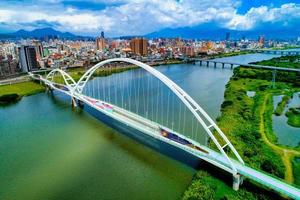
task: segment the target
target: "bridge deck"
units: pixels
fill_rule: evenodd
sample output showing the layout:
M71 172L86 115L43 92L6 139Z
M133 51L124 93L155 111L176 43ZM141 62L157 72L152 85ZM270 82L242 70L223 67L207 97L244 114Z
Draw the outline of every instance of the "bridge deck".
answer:
M162 126L156 123L135 114L125 110L116 106L111 105L105 102L103 103L110 105L112 109L108 111L102 108L96 107L96 102L101 102L97 100L87 97L81 95L79 99L107 115L108 115L124 123L125 124L143 132L144 133L175 146L184 150L204 160L214 164L218 163L219 167L223 165L227 166L229 169L229 165L226 160L221 154L202 145L196 142L192 141L194 145L199 147L204 150L204 151L200 151L190 147L173 141L169 139L162 136L160 130ZM239 174L240 174L259 183L285 195L295 199L300 199L300 190L288 184L265 173L249 167L240 163L235 160L231 160L234 162ZM173 131L172 132L187 140L183 135L182 135ZM166 127L162 127L168 130ZM203 153L205 151L208 153Z
M190 60L196 61L209 62L214 63L225 64L237 66L241 66L253 68L265 69L272 70L285 71L296 72L300 72L300 69L290 68L276 67L272 66L268 66L252 64L239 63L231 62L210 60L198 59L192 59Z

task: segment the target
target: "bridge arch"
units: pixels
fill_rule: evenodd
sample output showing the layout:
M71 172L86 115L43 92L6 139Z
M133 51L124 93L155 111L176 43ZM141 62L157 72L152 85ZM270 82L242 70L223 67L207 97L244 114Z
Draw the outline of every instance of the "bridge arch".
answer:
M64 82L70 91L74 91L73 90L76 85L76 82L74 80L69 74L64 71L60 69L56 69L52 70L46 77L46 80L53 82L51 83L55 82L55 75L57 74L61 75L61 78L62 76Z
M109 59L101 62L97 64L88 70L79 80L73 89L74 93L81 94L85 86L95 71L100 68L107 64L114 62L125 62L136 66L142 68L151 74L158 79L174 93L189 110L204 129L206 133L216 146L220 152L224 157L227 163L230 167L229 168L231 173L236 174L237 170L235 166L232 161L227 154L224 149L225 147L229 147L235 157L240 163L244 164L244 162L234 147L231 143L226 136L200 105L197 104L195 100L190 97L186 92L175 83L163 74L154 68L148 65L138 61L132 59L126 58L115 58L113 59ZM225 144L222 146L219 140L223 140L221 141Z

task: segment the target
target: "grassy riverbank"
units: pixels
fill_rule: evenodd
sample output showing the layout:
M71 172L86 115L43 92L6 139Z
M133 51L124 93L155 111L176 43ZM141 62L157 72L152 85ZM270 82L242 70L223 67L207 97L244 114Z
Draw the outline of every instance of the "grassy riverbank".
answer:
M286 50L300 48L300 46L298 45L294 45L296 46L292 46L278 47L274 47L270 49L272 50Z
M224 97L224 101L221 107L221 116L216 119L219 126L224 132L240 154L247 165L257 169L262 170L275 176L286 180L285 182L299 184L294 180L299 179L294 177L296 168L292 164L293 158L300 155L300 151L296 148L294 149L276 144L277 140L276 136L273 131L272 125L273 105L273 95L287 95L300 90L300 86L296 82L297 76L294 74L278 73L278 81L282 81L276 83L276 88L271 87L272 73L267 70L256 70L244 68L235 68L233 77L226 86ZM209 178L212 181L207 181L207 176L203 176L200 170L200 176L196 175L186 193L184 194L183 199L206 199L194 187L201 184L213 190L217 188L221 187L220 192L212 199L279 199L270 196L267 192L262 192L261 196L256 194L251 181L246 180L240 191L236 192L231 196L228 194L232 193L231 185L221 186L217 184L219 180L213 177L214 170L212 171ZM247 91L255 91L255 97L247 96ZM219 186L209 183L213 181Z
M242 187L238 191L234 191L231 186L231 181L230 177L225 176L228 179L224 179L224 173L214 169L207 166L202 167L210 170L199 170L198 172L194 177L191 185L185 192L182 199L185 200L217 200L221 199L232 200L243 200L248 199L246 200L267 199L275 199L279 200L283 198L262 188L260 188L246 181Z
M27 96L41 92L42 92L45 90L44 86L37 83L30 81L26 81L28 82L17 83L9 85L6 85L0 86L0 100L0 104L4 105L16 102L22 98L22 96Z
M219 54L213 55L209 55L208 58L211 59L226 57L235 56L249 54L254 52L248 51L238 51L236 52L221 53Z
M283 56L275 58L269 59L271 60L266 60L258 62L255 62L255 64L269 66L273 66L287 68L293 68L300 69L300 55L294 55L292 56Z
M44 90L44 86L37 83L30 81L26 81L28 82L17 83L9 85L0 86L0 96L8 94L12 94L13 93L17 94L21 96L28 96L39 92L43 92Z

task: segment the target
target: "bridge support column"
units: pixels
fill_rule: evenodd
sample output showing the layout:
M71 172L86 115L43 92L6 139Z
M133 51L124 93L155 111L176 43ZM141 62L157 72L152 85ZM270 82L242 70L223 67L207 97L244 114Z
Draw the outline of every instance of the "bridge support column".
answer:
M73 108L77 107L77 103L75 98L73 96L71 102L72 100L72 107L75 107Z
M200 60L199 63L200 67L202 64L202 60Z
M209 61L205 61L207 62L207 67L209 67Z
M239 186L241 185L242 180L240 174L237 174L233 175L233 186L232 186L235 191L239 190Z
M214 64L214 68L216 68L217 63L215 61Z
M231 64L231 69L233 69L233 64Z
M225 63L222 63L222 68L226 67L225 66Z
M46 85L46 92L48 93L52 93L53 90L50 86Z

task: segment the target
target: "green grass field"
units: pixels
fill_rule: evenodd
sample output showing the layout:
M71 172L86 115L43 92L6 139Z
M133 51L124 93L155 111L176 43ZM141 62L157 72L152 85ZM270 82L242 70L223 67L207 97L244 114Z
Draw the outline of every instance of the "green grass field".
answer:
M296 55L292 56L282 56L277 58L273 58L269 60L266 60L254 63L256 64L269 66L273 66L287 68L300 68L300 55Z
M10 85L0 86L0 96L8 94L17 94L20 96L26 96L41 92L43 92L45 89L43 85L30 81L26 82L18 83Z

